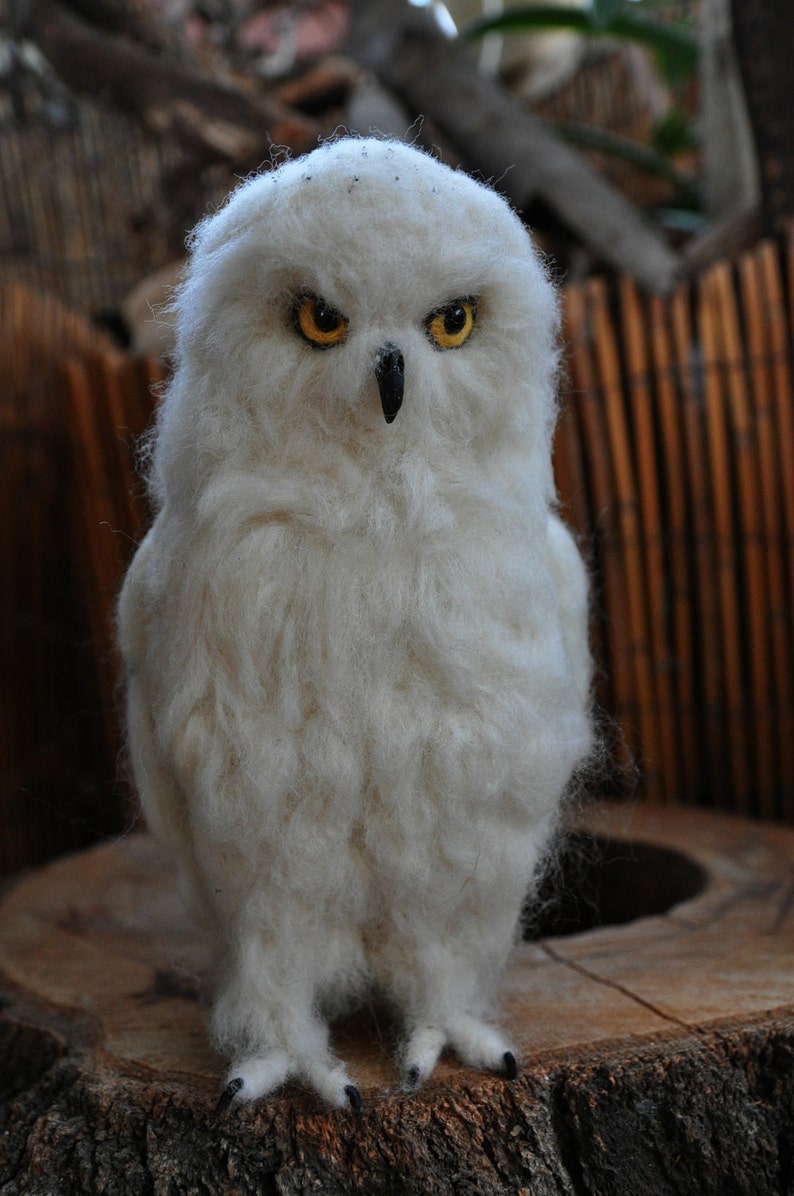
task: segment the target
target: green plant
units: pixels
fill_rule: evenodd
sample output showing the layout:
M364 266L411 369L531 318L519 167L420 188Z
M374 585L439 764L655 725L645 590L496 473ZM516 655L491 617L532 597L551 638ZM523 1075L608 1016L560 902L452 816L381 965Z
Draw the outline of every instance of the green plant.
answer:
M687 86L697 73L699 45L690 21L685 19L659 19L658 13L671 7L669 0L584 0L581 8L562 8L549 4L534 4L515 7L468 24L459 33L463 39L471 43L492 33L504 34L567 30L589 37L627 40L645 47L652 55L659 72L674 94ZM659 214L661 223L677 225L675 212L680 208L689 225L703 207L697 177L675 165L674 159L681 151L692 147L697 141L694 127L674 102L654 129L651 144L646 145L606 130L572 121L558 121L555 126L560 136L581 146L616 156L669 181L674 186L676 195L672 207Z
M548 4L536 4L516 7L496 15L479 19L460 30L464 40L471 41L496 32L505 34L553 29L568 29L588 36L627 39L646 46L654 55L659 70L669 82L676 84L691 78L696 69L698 58L698 43L688 21L661 21L653 18L650 14L664 7L668 0L591 0L591 4L575 9L566 9Z

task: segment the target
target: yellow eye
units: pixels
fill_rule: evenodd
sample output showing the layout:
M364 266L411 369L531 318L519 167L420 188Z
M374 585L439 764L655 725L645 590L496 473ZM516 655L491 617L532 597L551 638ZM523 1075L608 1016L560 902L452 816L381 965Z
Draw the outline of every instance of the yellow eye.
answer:
M297 331L308 343L317 348L327 348L342 343L347 336L348 321L343 315L324 300L316 296L303 294L296 299L293 309L293 322Z
M471 336L477 317L477 301L472 298L461 298L448 303L430 313L425 322L426 330L436 346L442 349L454 349L462 346Z

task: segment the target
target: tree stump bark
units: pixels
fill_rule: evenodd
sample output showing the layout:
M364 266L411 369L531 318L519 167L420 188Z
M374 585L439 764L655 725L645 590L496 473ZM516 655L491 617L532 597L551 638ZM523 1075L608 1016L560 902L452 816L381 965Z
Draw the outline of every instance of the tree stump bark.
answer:
M474 1073L446 1058L427 1087L411 1097L398 1092L389 1027L369 1013L336 1028L336 1043L363 1093L363 1114L328 1112L295 1086L274 1098L213 1115L224 1066L207 1045L200 995L204 945L181 908L172 867L148 835L134 834L18 878L0 903L0 1191L6 1196L68 1196L72 1193L432 1193L622 1194L637 1196L790 1193L794 1182L794 830L693 811L597 806L584 817L584 842L596 836L597 860L565 867L565 891L549 936L517 946L504 985L505 1021L523 1058L516 1082ZM583 929L600 913L610 922L599 929Z

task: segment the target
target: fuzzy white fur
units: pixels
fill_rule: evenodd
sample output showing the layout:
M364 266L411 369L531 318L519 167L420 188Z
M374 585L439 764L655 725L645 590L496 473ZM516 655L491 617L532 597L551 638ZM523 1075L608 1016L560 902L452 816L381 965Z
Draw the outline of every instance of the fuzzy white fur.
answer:
M230 1059L239 1099L255 1099L294 1075L336 1106L358 1102L348 1074L329 1049L326 1019L374 986L391 1001L406 1028L400 1063L412 1084L427 1076L446 1045L473 1067L502 1069L510 1043L487 1019L525 897L556 821L562 793L590 745L585 573L577 549L557 515L550 459L555 410L557 307L553 289L520 221L492 190L401 143L344 138L245 183L194 234L188 273L177 298L176 369L159 413L150 472L157 517L129 570L119 607L120 640L128 674L128 730L132 763L147 821L171 847L215 947L212 1034ZM291 315L295 296L308 292L326 298L350 320L346 342L318 351L296 334ZM460 296L477 296L480 311L471 339L459 349L437 349L424 330L427 313ZM391 426L383 418L373 366L386 342L400 346L405 360L405 403Z

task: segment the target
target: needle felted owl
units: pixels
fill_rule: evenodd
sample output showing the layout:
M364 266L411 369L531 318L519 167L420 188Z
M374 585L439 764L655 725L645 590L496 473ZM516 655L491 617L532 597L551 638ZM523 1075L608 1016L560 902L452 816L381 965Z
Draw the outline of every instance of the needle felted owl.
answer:
M175 302L177 337L174 373L161 405L152 445L150 484L157 517L129 569L120 600L118 630L127 674L129 752L148 824L174 852L193 904L205 922L214 953L211 1027L215 1042L231 1061L222 1104L266 1095L291 1076L307 1084L333 1106L360 1106L358 1088L330 1047L327 1020L374 989L389 1001L405 1031L399 1061L406 1087L417 1087L447 1047L473 1068L517 1072L511 1044L492 1019L496 985L514 938L523 902L556 823L561 797L590 744L586 579L578 551L557 515L551 465L557 325L556 296L522 224L495 192L403 143L345 137L246 182L193 235L189 267Z

